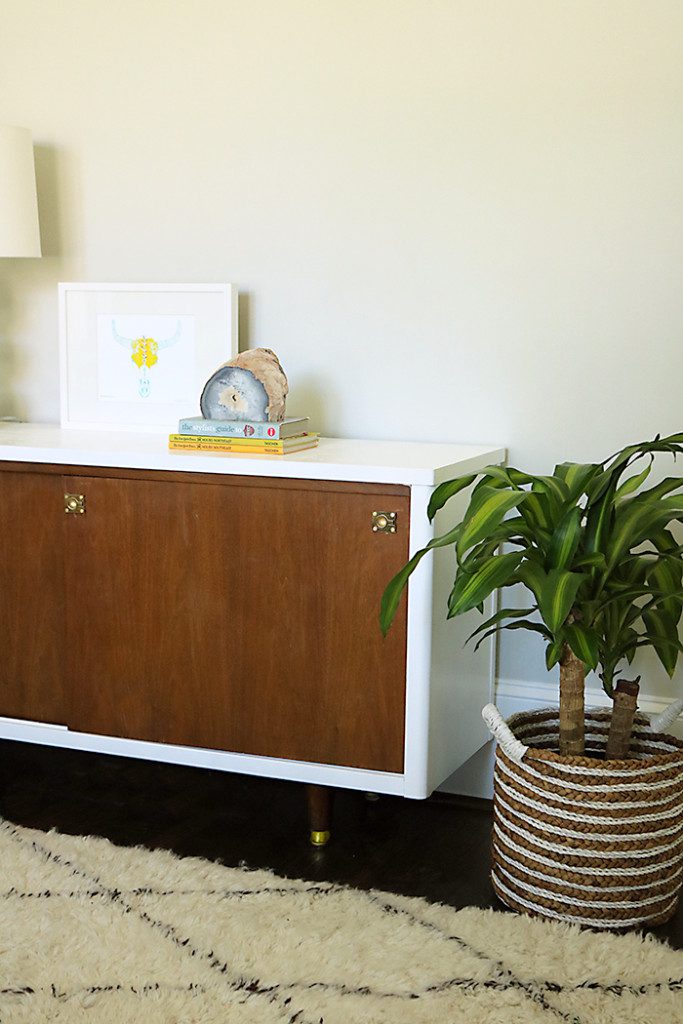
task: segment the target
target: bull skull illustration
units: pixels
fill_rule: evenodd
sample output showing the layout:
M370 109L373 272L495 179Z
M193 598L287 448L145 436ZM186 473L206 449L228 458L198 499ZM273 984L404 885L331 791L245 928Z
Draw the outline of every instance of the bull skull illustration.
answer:
M159 352L174 345L179 341L182 331L180 319L178 320L175 333L169 338L158 342L152 338L144 336L133 339L125 337L119 333L116 327L116 322L113 318L111 323L113 336L116 342L131 352L131 360L138 369L138 392L141 398L149 397L151 390L151 381L149 371L158 361Z

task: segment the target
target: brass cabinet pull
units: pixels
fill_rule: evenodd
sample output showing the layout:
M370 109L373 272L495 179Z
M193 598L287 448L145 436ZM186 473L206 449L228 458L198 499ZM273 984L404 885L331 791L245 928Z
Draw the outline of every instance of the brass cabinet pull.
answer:
M397 512L391 512L373 511L372 516L372 528L373 532L382 533L387 533L391 534L396 533L397 523Z
M85 494L64 493L64 509L65 513L84 514L86 510L85 505Z

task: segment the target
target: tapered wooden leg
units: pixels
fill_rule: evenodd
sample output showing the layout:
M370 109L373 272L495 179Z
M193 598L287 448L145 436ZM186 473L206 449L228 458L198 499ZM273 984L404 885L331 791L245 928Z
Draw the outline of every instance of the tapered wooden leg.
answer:
M306 787L308 804L310 839L311 844L315 846L323 846L327 844L330 838L331 832L332 807L334 791L331 787L308 784Z

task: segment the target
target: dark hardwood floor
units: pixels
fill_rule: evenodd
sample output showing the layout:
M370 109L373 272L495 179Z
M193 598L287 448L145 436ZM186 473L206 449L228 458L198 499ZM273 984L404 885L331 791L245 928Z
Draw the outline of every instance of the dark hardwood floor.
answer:
M436 794L425 802L385 796L370 802L363 794L340 790L335 797L332 841L320 850L308 844L306 801L302 785L205 770L0 741L0 815L16 823L44 830L55 828L64 833L101 835L120 845L142 845L254 868L270 868L280 875L338 882L426 898L459 907L471 905L504 909L493 895L488 880L491 804ZM677 948L683 948L683 910L673 920L652 933Z

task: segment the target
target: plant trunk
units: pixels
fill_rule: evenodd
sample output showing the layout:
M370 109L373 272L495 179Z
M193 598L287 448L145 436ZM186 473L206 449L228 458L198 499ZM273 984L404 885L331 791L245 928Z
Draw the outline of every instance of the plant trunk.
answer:
M607 759L627 758L629 752L634 715L637 709L637 700L639 689L638 681L619 680L616 685L614 693L612 715L605 755Z
M560 692L559 735L560 755L583 755L585 747L584 742L584 723L585 709L584 705L585 675L585 665L573 652L567 643L560 664Z

